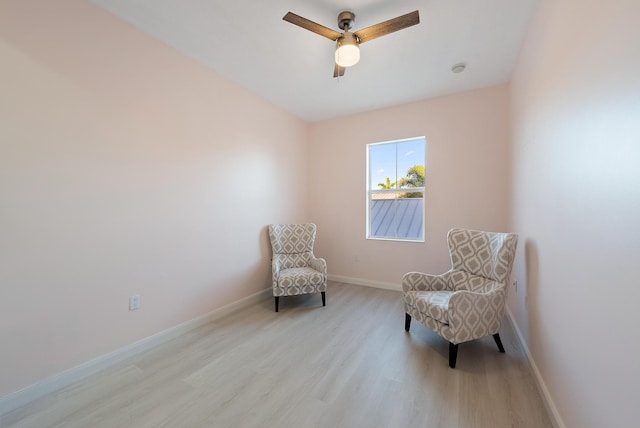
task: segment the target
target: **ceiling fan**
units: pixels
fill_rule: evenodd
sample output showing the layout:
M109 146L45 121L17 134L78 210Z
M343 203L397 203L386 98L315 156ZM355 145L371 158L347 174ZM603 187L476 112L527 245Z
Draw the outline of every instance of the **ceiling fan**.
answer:
M360 58L359 45L374 39L403 29L419 23L419 14L417 10L354 32L350 32L355 19L355 14L350 11L344 11L339 14L337 19L339 28L344 31L341 33L290 12L283 17L283 20L306 29L329 39L337 42L335 54L335 64L333 77L344 76L345 68L356 64Z

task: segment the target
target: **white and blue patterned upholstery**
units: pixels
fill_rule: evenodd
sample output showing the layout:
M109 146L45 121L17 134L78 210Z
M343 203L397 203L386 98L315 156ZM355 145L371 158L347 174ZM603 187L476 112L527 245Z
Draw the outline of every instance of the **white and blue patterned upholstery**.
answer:
M410 272L404 275L402 283L405 309L408 318L405 327L408 332L411 316L446 339L453 345L490 335L494 335L500 349L502 349L498 334L504 314L508 283L515 255L518 237L514 234L489 232L459 229L451 229L448 234L448 240L452 269L441 275L433 275L417 272ZM452 367L456 365L454 356Z
M306 224L273 224L269 226L269 234L273 253L272 264L272 281L274 297L316 293L317 292L326 293L327 277L327 268L326 261L322 258L316 258L312 252L316 234L316 225L311 223Z

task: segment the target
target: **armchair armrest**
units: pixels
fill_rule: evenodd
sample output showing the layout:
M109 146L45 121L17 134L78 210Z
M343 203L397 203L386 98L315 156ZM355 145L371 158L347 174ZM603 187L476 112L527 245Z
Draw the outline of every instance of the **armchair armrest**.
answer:
M314 256L312 256L309 263L309 266L314 269L320 272L326 277L327 275L327 266L326 262L324 258L317 258Z
M272 276L272 285L274 288L277 287L280 270L280 263L278 259L274 257L271 261L271 265L272 269L271 268Z
M455 331L460 332L464 331L475 336L464 340L470 340L488 335L495 334L499 329L503 318L506 298L506 287L502 284L495 282L496 287L485 291L472 291L462 290L454 292L450 297L448 305L449 321L451 328ZM482 314L480 317L474 316L469 316L470 312L477 311L480 307Z
M278 273L279 273L280 269L281 269L279 260L277 258L273 258L271 261L271 263L272 271L274 275Z
M402 281L402 288L403 292L414 291L437 291L449 289L449 283L448 278L451 271L445 273L440 275L432 275L419 272L410 272L404 275Z

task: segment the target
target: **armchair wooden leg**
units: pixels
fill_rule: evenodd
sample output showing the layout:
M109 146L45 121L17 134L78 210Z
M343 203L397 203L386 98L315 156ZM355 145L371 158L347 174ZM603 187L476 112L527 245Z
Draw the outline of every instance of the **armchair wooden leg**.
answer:
M278 312L279 310L279 296L275 296L275 312Z
M326 292L322 291L324 292L321 292L323 307L326 306Z
M497 345L500 352L504 354L505 350L502 343L498 333L497 333L493 335L493 337Z
M407 331L407 333L410 329L411 319L412 319L410 314L405 313L405 331Z
M456 364L458 348L458 344L454 344L450 342L449 343L449 365L451 368L455 368Z

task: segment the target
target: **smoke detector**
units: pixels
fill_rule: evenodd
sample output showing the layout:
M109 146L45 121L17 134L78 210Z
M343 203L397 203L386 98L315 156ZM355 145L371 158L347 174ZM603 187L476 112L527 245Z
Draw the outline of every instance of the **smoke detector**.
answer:
M466 63L462 62L460 63L454 64L451 69L452 72L456 74L458 74L464 71L466 67Z

